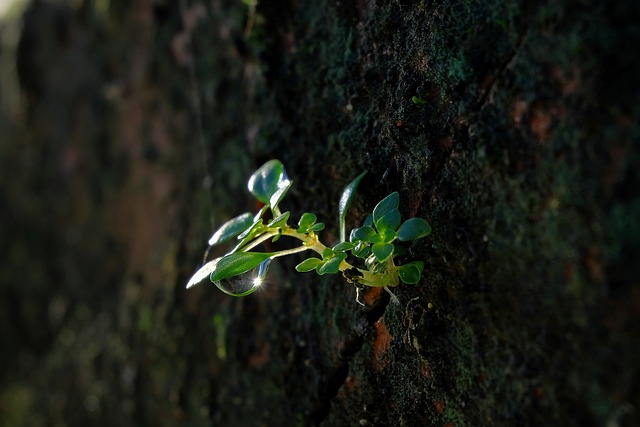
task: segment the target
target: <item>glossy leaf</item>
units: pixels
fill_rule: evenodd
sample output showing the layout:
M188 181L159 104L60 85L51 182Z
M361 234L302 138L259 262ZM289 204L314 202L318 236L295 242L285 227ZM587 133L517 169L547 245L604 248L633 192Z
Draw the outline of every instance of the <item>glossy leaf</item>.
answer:
M253 222L255 223L260 222L265 213L269 210L270 206L269 205L265 205L254 215Z
M398 209L399 203L399 196L398 192L393 192L379 202L375 207L373 213L373 220L375 224L384 216L390 212Z
M308 272L312 270L316 269L317 266L323 263L322 259L312 257L305 260L298 264L295 268L298 272Z
M203 282L207 278L209 277L212 272L215 268L220 258L217 258L211 261L210 261L205 264L199 269L194 274L187 283L186 288L189 288L193 286Z
M359 175L350 183L345 187L340 198L339 203L339 219L340 237L340 241L343 242L346 240L346 229L345 222L348 209L351 203L351 201L360 182L367 172L366 170Z
M248 184L249 191L260 201L268 205L272 196L279 190L290 184L283 165L280 161L275 159L267 162L254 172L250 178Z
M356 245L350 242L342 242L337 244L331 249L335 252L340 251L345 251L352 250L355 246Z
M322 275L325 274L334 274L338 272L341 262L346 258L346 254L344 252L340 252L335 254L336 255L325 262L317 269L318 274Z
M376 257L375 254L372 254L366 258L365 261L365 265L367 269L371 269L373 265L374 265L376 261Z
M269 253L253 252L236 252L222 257L218 262L210 276L210 281L215 282L230 277L236 276L251 270L259 266L264 261L270 258L273 254Z
M379 232L388 230L391 231L395 231L400 224L401 220L401 215L398 209L393 209L380 218L375 224L376 228Z
M375 231L372 227L366 226L365 226L352 230L350 238L351 241L355 241L358 240L367 242L371 241L371 238L376 235Z
M274 194L270 197L269 202L269 206L270 204L272 210L276 209L281 201L284 197L294 181L287 179L285 174L285 179L279 183L278 182L278 187Z
M401 241L406 241L418 239L426 236L431 233L431 226L424 219L420 218L411 218L404 222L400 227L397 232L397 238Z
M255 218L254 221L251 226L239 235L238 235L237 239L242 240L248 237L252 236L256 236L264 227L264 226L261 220L255 221Z
M290 212L288 211L281 214L275 218L270 221L267 225L267 227L274 228L278 228L284 226L287 222L290 216Z
M323 251L322 256L323 260L327 260L333 257L335 253L334 252L331 248L325 248Z
M265 227L261 220L260 222L256 222L247 230L238 236L239 242L229 253L233 253L238 251L242 249L245 245L249 243L253 240L261 235L265 232Z
M369 245L366 243L361 241L353 248L352 253L353 255L359 258L365 258L369 256L371 252Z
M363 223L363 226L368 226L373 227L374 225L373 216L372 214L368 214Z
M306 212L302 215L299 221L298 226L300 232L306 232L310 226L311 227L316 222L317 218L315 214Z
M253 220L253 215L250 213L244 213L224 223L213 235L208 242L210 246L222 243L236 236L251 227Z
M392 254L394 245L387 243L381 242L373 244L371 248L373 253L378 261L380 262L385 260Z
M325 228L325 224L320 222L321 223L316 223L312 225L312 226L308 228L308 231L312 231L315 232L323 230Z
M406 264L400 267L398 272L400 280L404 283L409 284L417 284L420 280L421 274L424 268L424 263L421 261L417 261Z

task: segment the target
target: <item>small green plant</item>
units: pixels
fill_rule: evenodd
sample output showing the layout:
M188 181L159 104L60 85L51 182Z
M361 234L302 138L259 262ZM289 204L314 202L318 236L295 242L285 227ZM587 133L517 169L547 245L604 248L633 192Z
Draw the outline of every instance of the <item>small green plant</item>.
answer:
M293 183L287 176L281 161L270 160L253 173L248 182L248 189L264 206L255 214L245 213L225 222L208 241L210 246L217 245L235 238L236 244L228 253L207 263L194 274L187 284L187 288L200 283L207 277L223 292L232 296L244 296L255 292L264 280L271 261L276 258L310 250L320 255L306 259L295 267L298 272L316 271L318 275L342 273L346 280L360 290L363 286L384 287L390 294L389 287L398 286L400 282L413 285L419 282L424 266L423 261L412 261L399 264L398 257L406 254L406 250L396 243L419 239L431 233L431 227L424 219L412 218L402 222L399 208L399 196L397 192L393 192L379 202L361 227L352 230L347 241L345 222L347 211L357 188L366 171L361 174L345 187L339 202L339 217L340 241L331 247L320 242L317 233L326 227L313 213L303 213L296 225L289 225L290 211L281 212L280 203ZM300 240L301 246L273 252L257 252L252 250L270 239L273 243L284 236ZM360 260L360 267L353 265L351 259Z

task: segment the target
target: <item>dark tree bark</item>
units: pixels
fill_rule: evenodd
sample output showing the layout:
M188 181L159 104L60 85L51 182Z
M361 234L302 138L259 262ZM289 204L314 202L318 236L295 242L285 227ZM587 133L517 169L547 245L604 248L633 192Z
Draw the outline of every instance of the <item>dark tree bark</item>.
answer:
M18 45L10 44L9 23L3 24L0 64L15 64L22 99L1 118L0 324L2 336L0 399L0 425L236 426L465 426L634 426L640 424L640 273L640 125L640 54L640 6L633 0L603 4L593 1L405 1L309 2L171 1L51 2L34 0L25 12ZM303 258L284 259L273 267L265 291L242 299L229 298L210 285L186 291L185 282L200 264L209 235L228 218L257 208L244 186L252 171L270 158L281 158L295 184L284 202L294 218L311 211L329 226L320 234L327 243L337 240L337 203L342 188L361 171L368 170L347 221L355 227L383 196L398 190L403 217L424 217L434 226L432 236L409 245L410 255L427 263L421 283L395 288L399 305L377 289L366 291L364 308L355 302L355 290L340 277L295 273L293 266Z

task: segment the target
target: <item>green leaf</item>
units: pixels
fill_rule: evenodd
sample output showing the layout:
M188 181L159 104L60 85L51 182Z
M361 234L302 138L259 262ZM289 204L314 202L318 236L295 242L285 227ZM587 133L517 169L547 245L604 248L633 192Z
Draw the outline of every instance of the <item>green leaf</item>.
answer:
M316 269L317 266L323 263L322 259L312 257L305 260L298 264L295 268L298 272L308 272L312 270Z
M188 282L185 288L189 288L197 284L202 283L204 279L209 277L211 273L215 268L220 258L217 258L211 261L210 261L205 264L197 271L193 275Z
M267 162L253 173L248 182L248 189L258 200L268 205L272 196L279 190L290 185L290 181L287 176L283 165L280 161L275 159Z
M267 227L272 228L278 228L283 226L286 225L288 219L289 219L290 215L290 211L288 211L281 214L275 218L270 221L267 225Z
M394 246L388 243L381 242L373 244L371 248L373 253L378 261L380 262L385 260L392 254Z
M252 226L244 232L240 234L237 238L240 242L228 253L234 253L240 250L248 243L260 235L264 233L266 228L262 222L262 220L258 220L258 222L254 222Z
M399 277L402 282L408 284L417 284L420 280L421 274L424 268L424 263L421 261L417 261L406 264L400 267L398 271Z
M237 252L225 256L220 259L210 276L210 281L215 282L230 277L240 275L257 267L264 261L270 258L274 254L270 253L250 252Z
M327 260L333 257L335 253L334 252L331 248L325 248L323 251L322 255L322 259L325 260Z
M386 267L386 263L382 262L374 265L372 269L370 271L374 274L381 274L385 272L387 268Z
M339 271L339 267L342 262L346 257L346 254L343 252L339 252L333 257L328 260L321 265L317 270L318 274L322 275L327 274L334 274Z
M315 232L323 230L325 228L325 224L323 223L314 223L310 228L309 226L308 231L312 231Z
M366 243L361 241L353 248L352 253L353 255L359 258L365 258L369 256L371 252L369 245Z
M355 244L350 242L342 242L337 244L331 249L335 252L340 251L345 251L352 250L355 246Z
M376 225L380 219L388 213L398 209L399 203L399 196L398 192L393 192L379 202L375 207L373 213L373 220Z
M339 203L339 217L340 237L340 241L343 242L346 240L346 234L345 221L348 209L351 203L351 201L360 182L367 172L366 170L359 175L350 183L345 187L340 198Z
M428 102L426 100L418 96L413 96L412 98L412 102L415 104L420 105L424 105Z
M242 240L248 237L249 236L254 236L261 232L264 227L264 226L261 219L256 220L254 216L254 220L251 226L248 228L237 237L237 239Z
M431 233L431 226L424 219L420 218L410 218L401 225L397 232L397 238L401 241L406 241L418 239L426 236Z
M352 230L350 238L351 242L358 240L367 242L371 241L371 238L376 235L375 231L372 227L368 226L365 226Z
M395 231L400 224L401 220L401 215L398 209L393 209L380 218L375 224L376 228L379 232L388 230L391 231Z
M272 210L275 210L291 186L293 181L287 179L278 184L277 189L269 199L269 204Z
M250 213L244 213L224 223L213 235L208 242L211 246L222 243L234 237L249 228L253 222L253 215Z
M298 224L299 232L303 233L307 231L309 227L316 223L317 217L315 214L306 212L308 213L303 213L303 214L300 219Z
M363 226L368 226L373 227L374 225L373 216L372 214L368 214L363 223Z
M375 263L376 262L376 258L375 254L372 254L365 259L365 264L366 268L370 270Z
M255 223L260 222L263 216L268 209L269 211L270 206L269 205L265 205L254 215L253 222Z

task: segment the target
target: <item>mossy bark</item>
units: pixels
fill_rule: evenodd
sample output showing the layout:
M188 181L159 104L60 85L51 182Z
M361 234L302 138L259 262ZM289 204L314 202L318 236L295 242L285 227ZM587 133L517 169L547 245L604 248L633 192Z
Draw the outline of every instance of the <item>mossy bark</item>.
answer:
M128 1L33 2L25 12L16 61L22 97L19 108L3 106L1 152L2 227L0 309L1 351L0 425L154 425L325 426L638 425L640 409L640 267L640 85L636 76L640 69L640 9L634 0L603 4L593 1L362 1L352 2ZM241 299L230 298L208 285L186 291L183 286L200 263L208 237L224 220L257 207L244 187L251 172L269 158L281 158L294 184L283 204L295 218L312 211L329 226L320 235L328 244L338 239L337 204L343 186L367 169L347 221L356 226L381 198L398 190L403 217L425 217L433 226L433 235L408 246L412 258L426 260L422 283L395 288L398 305L377 288L364 293L364 308L355 302L355 290L341 278L294 273L293 266L303 258L279 259L263 292ZM2 65L11 52L3 29Z

